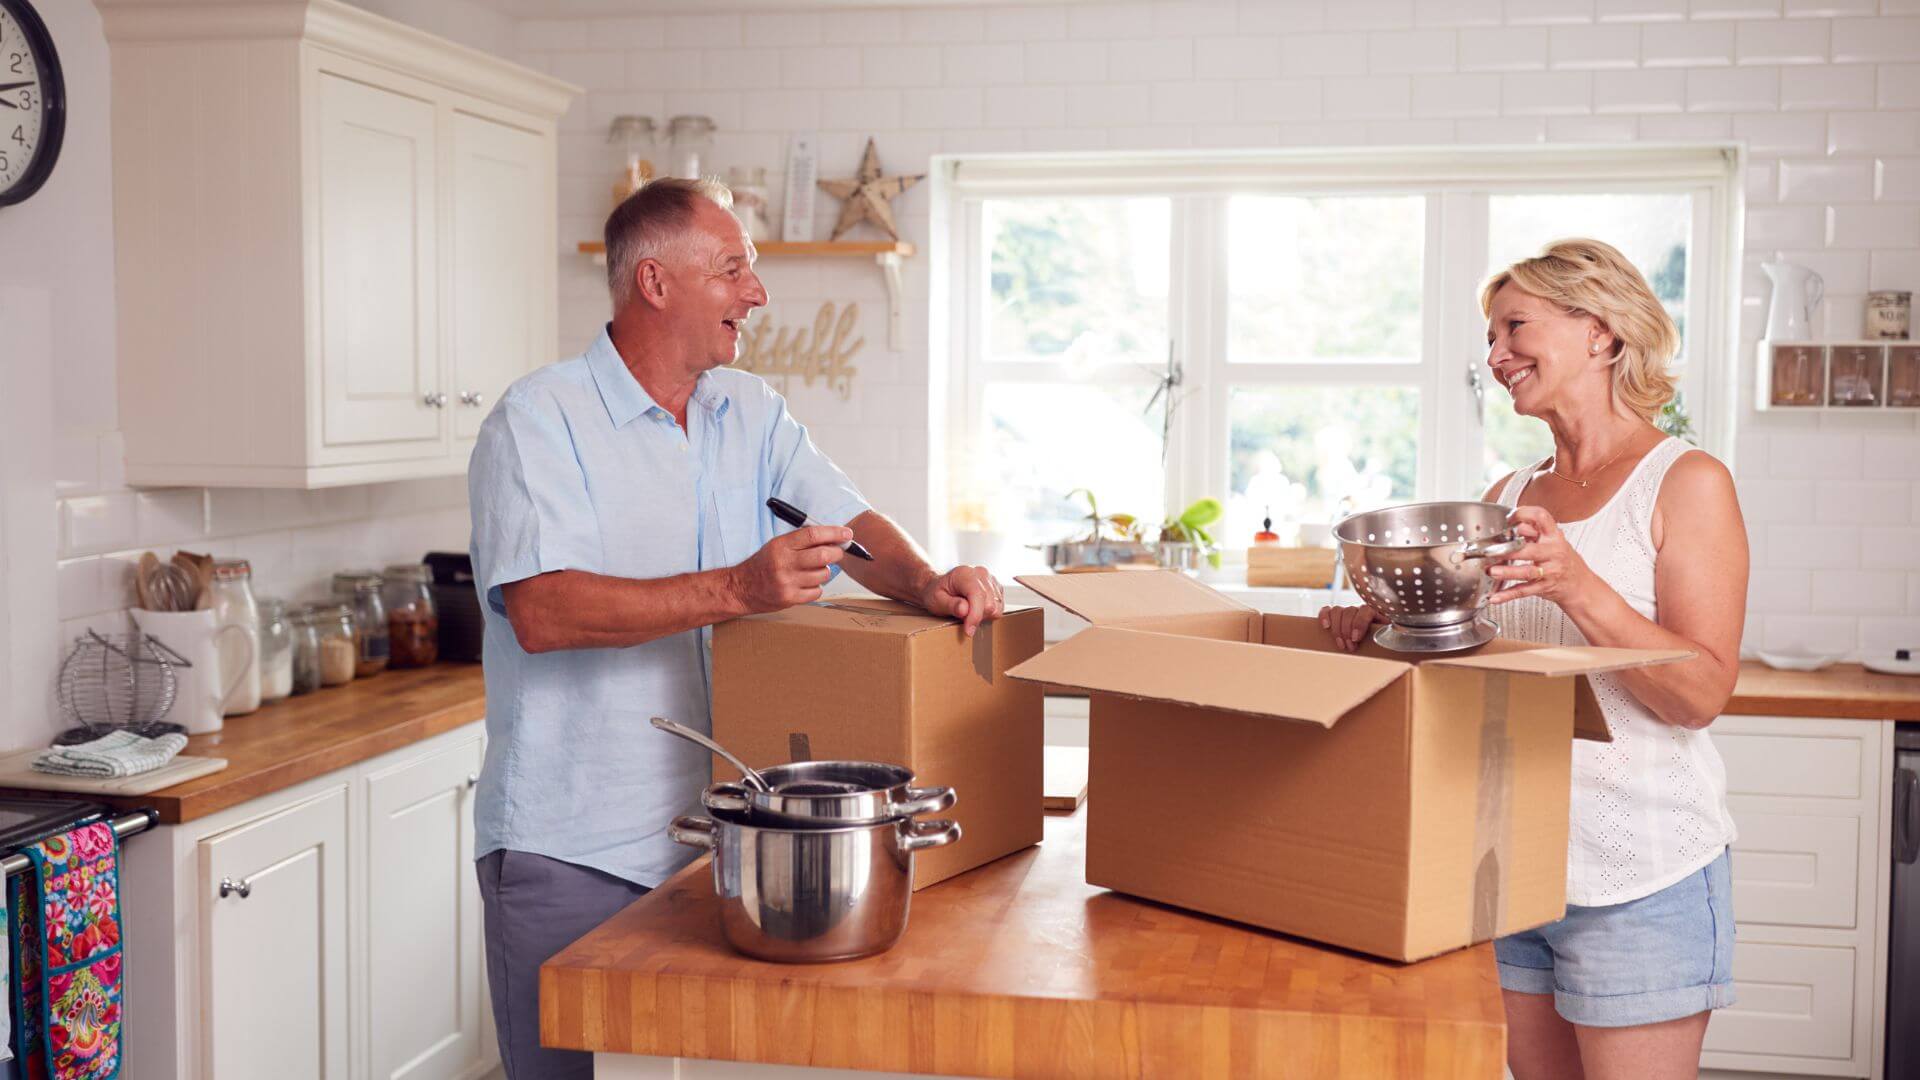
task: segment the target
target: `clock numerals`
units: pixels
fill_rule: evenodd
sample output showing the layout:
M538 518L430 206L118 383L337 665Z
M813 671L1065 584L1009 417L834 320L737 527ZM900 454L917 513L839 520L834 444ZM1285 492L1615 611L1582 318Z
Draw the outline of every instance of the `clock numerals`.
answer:
M6 155L5 151L0 151L0 173L10 172L11 168Z
M23 128L23 125L16 125L12 133L11 137L14 142L23 147L27 146Z
M10 55L9 60L9 66L8 70L13 74L25 74L24 66L26 58L23 53L15 52Z

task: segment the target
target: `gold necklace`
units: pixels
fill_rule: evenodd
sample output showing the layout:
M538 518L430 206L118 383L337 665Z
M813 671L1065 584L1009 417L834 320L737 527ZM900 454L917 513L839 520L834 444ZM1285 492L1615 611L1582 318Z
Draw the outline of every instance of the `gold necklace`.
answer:
M1555 465L1550 470L1551 475L1584 488L1588 487L1599 474L1603 472L1620 458L1631 445L1631 438L1619 451L1599 467L1590 473L1588 479L1582 480L1557 472L1557 454L1555 458Z

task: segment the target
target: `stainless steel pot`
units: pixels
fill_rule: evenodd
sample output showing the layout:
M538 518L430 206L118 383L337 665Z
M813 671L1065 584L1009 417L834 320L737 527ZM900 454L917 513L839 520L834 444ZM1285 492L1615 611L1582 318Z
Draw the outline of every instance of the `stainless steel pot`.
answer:
M744 814L751 825L798 828L853 824L874 824L891 819L945 811L954 805L957 796L951 787L916 788L911 785L915 774L902 766L880 763L844 761L816 761L774 766L759 771L772 790L761 792L741 783L721 782L708 787L702 798L707 810Z
M714 818L676 817L668 832L673 841L710 850L722 936L736 950L758 959L794 963L828 962L867 956L890 948L906 929L912 890L914 852L956 842L962 832L953 821L898 818L875 824L803 829L765 828L745 823L740 815L716 811Z

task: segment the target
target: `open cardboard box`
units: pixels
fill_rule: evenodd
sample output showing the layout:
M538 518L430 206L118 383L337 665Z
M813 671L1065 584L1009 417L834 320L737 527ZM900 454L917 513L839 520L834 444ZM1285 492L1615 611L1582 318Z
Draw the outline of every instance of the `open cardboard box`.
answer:
M1091 884L1392 959L1412 960L1549 922L1564 914L1572 738L1610 739L1587 675L1688 659L1688 652L1552 647L1501 639L1471 651L1418 658L1368 645L1358 654L1341 653L1315 619L1261 614L1175 572L1019 577L1021 583L1094 625L1008 672L1013 678L1088 690L1092 696L1086 879Z
M1041 653L1042 609L1015 606L967 639L958 620L930 615L917 607L873 597L838 597L723 623L713 630L713 738L755 767L801 760L858 760L901 764L915 771L918 786L952 786L958 799L951 811L929 816L957 820L963 829L959 842L915 855L914 888L919 889L1041 841L1043 826L1043 689L1006 677L1007 669ZM737 771L716 761L716 779L736 778Z

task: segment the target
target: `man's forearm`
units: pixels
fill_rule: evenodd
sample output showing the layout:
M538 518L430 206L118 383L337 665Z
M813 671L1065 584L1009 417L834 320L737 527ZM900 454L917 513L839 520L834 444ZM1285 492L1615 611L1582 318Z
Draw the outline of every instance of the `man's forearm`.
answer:
M883 514L870 510L847 522L858 542L875 557L872 562L849 556L840 562L841 568L860 584L875 593L904 602L918 604L929 583L939 576L929 562L926 554L905 531Z
M628 579L572 570L547 573L507 585L503 590L510 622L523 649L535 653L566 649L627 647L749 614L749 610L732 585L730 568L657 579Z

